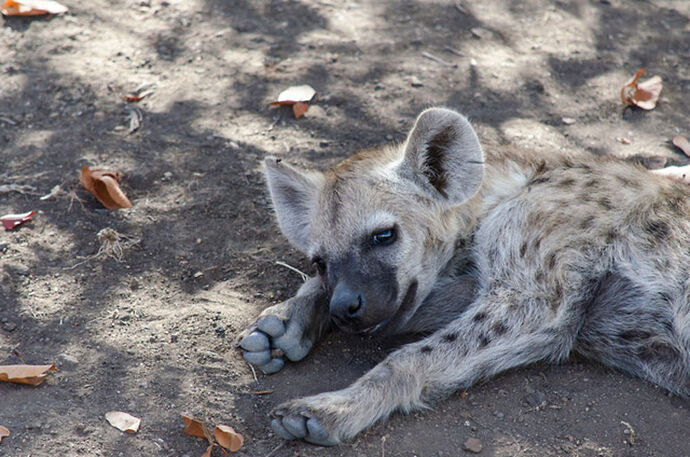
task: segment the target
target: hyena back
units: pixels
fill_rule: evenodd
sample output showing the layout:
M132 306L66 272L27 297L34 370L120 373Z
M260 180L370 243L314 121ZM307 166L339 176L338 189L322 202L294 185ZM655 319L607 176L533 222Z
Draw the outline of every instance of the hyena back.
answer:
M690 396L690 214L687 185L620 161L589 156L545 155L508 150L483 152L474 131L463 115L438 107L421 113L404 144L358 153L326 173L301 172L273 158L266 159L266 173L280 228L288 240L312 260L318 271L289 301L268 308L244 334L240 344L247 360L269 373L280 370L285 362L301 360L331 323L348 332L423 332L431 335L401 348L346 389L287 402L274 410L273 429L280 436L329 446L349 438L395 410L411 411L505 370L539 361L561 362L575 352L648 380L682 396Z

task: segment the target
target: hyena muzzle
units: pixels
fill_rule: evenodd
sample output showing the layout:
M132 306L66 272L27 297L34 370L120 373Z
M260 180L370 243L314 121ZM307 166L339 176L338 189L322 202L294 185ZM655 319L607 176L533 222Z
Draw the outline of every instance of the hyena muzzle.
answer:
M509 150L483 152L474 130L463 116L451 110L438 108L423 111L403 144L358 153L325 173L299 171L276 159L266 158L266 177L281 230L288 240L311 259L319 273L305 282L294 297L268 309L243 333L240 343L245 359L270 374L281 369L286 360L300 361L330 325L361 334L415 332L430 335L393 353L348 388L283 403L273 412L273 430L282 437L331 446L349 438L396 410L409 412L505 370L539 361L562 362L575 352L657 384L678 395L690 396L690 214L687 185L620 161L586 155L538 154Z

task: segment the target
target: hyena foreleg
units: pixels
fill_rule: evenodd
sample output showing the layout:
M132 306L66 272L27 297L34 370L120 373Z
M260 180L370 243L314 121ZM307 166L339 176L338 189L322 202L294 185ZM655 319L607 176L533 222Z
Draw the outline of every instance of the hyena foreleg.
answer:
M314 276L305 282L294 297L282 303L270 307L264 310L259 317L240 337L239 347L243 350L244 359L257 366L265 373L275 373L284 367L284 356L291 361L298 361L305 357L311 349L313 344L325 331L329 324L328 296L320 278Z
M546 359L559 361L568 355L574 339L573 331L549 324L550 310L542 311L538 304L526 312L524 307L514 307L481 299L471 306L465 314L434 334L418 342L406 346L395 352L352 385L342 390L286 402L274 411L273 430L284 439L304 439L315 444L333 445L350 438L396 410L407 412L425 407L461 388L467 388L477 381L515 367Z

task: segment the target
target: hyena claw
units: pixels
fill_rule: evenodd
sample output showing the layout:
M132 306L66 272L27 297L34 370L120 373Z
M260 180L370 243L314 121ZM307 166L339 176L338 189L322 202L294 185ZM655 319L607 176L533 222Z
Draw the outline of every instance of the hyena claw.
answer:
M272 428L277 435L284 439L289 440L302 439L310 443L325 446L332 446L338 444L338 441L330 437L329 433L317 418L313 417L309 417L299 414L291 414L280 411L273 413L278 416L271 421Z
M319 300L324 296L319 278L312 278L304 284L296 296L284 302L266 309L258 320L244 332L245 336L240 339L238 346L243 352L243 356L246 361L256 366L266 374L276 373L282 369L285 363L285 359L295 362L304 358L312 348L314 341L323 331L327 322L327 314L323 312L324 308Z

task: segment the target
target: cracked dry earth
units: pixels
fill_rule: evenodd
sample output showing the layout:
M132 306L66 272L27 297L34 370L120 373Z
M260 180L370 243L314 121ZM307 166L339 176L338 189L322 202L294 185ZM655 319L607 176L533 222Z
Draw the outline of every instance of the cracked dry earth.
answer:
M283 400L346 386L402 342L330 334L305 360L271 376L255 376L233 347L235 337L264 307L287 298L299 287L301 277L277 261L308 271L307 261L277 233L259 163L269 153L297 165L325 168L358 149L403 139L416 114L430 105L447 105L468 114L486 147L505 143L540 150L584 150L621 156L665 156L670 164L686 162L667 142L673 135L690 133L690 4L685 0L482 1L362 0L358 1L138 0L63 0L71 12L52 18L0 18L0 183L32 186L0 194L0 214L35 210L34 222L0 235L0 364L29 363L56 363L58 370L37 388L0 383L0 423L13 433L0 444L2 456L200 456L206 448L202 440L182 434L181 411L234 427L246 437L238 456L266 456L282 442L272 434L267 413ZM690 457L690 403L640 381L580 359L560 366L537 365L492 379L419 414L396 415L336 449L289 442L273 456L459 456L468 437L481 440L483 456ZM122 185L134 207L108 212L79 186L78 171L83 164L123 171ZM660 102L654 111L621 109L618 90L638 69L645 68L665 81ZM320 94L303 119L295 120L289 109L267 106L283 88L310 83ZM100 249L96 233L108 227L141 241L117 259L93 256ZM143 418L140 432L126 435L106 424L104 414L119 409ZM146 83L151 93L139 102L126 104L123 96ZM142 115L139 129L129 133L132 110ZM62 192L41 201L58 184Z

